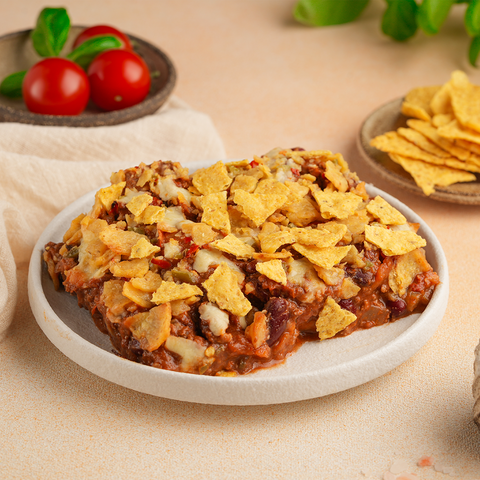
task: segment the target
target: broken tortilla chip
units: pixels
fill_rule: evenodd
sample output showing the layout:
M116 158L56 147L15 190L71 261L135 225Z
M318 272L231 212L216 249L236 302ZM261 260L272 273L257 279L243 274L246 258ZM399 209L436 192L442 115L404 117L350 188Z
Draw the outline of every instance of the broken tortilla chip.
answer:
M212 303L216 303L221 309L226 310L237 316L244 316L251 310L252 306L239 287L236 274L225 262L221 262L214 272L203 284L204 287L207 291L208 298Z
M193 184L201 194L206 195L224 191L229 187L232 182L232 178L228 174L227 170L223 162L219 161L210 167L197 170L192 176L192 182Z
M152 297L152 301L157 304L161 304L173 301L178 300L186 299L191 297L204 295L203 294L202 290L197 286L184 283L178 284L168 281L163 281L160 286L154 293Z
M406 219L397 209L392 206L380 196L376 196L372 201L370 201L366 208L368 212L372 214L375 217L380 220L380 223L387 225L402 225L406 223Z
M426 241L421 237L412 231L400 230L395 230L373 225L367 225L365 229L365 239L382 250L383 254L387 256L402 255L426 245Z
M287 281L286 271L284 270L282 261L277 259L276 259L265 262L260 262L256 264L256 270L260 273L266 276L270 279L274 281L283 285L286 285Z
M288 196L279 194L251 194L243 190L236 190L234 194L234 201L242 210L244 215L246 215L256 226L260 225L287 201Z
M329 296L316 322L316 328L319 338L322 340L333 337L339 332L345 329L349 325L356 320L357 317L352 313L343 309Z

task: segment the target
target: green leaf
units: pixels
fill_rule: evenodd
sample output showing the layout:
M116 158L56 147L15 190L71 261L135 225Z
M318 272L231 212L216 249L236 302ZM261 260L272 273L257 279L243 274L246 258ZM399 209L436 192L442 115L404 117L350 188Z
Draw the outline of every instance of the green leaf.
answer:
M295 6L293 14L295 19L301 23L313 26L327 26L348 23L356 19L367 5L369 0L300 0Z
M469 49L469 61L472 66L477 67L476 63L480 52L480 36L475 36L477 37L472 38Z
M27 71L20 71L6 77L0 85L0 92L1 94L10 98L18 98L22 97L22 83Z
M417 17L417 22L419 27L428 35L432 35L437 34L446 19L451 8L455 1L456 0L424 0L418 8Z
M480 0L472 0L466 9L464 21L467 32L470 36L474 37L480 35Z
M82 68L87 69L93 59L100 53L106 50L120 48L123 44L115 35L102 35L90 38L77 47L77 48L67 55L67 58L80 65Z
M67 39L70 27L70 20L67 12L65 8L44 8L41 12L37 20L36 28L32 32L31 36L34 48L39 55L43 57L58 56L60 53Z
M417 5L415 0L387 0L387 8L383 16L381 26L383 33L398 41L405 41L412 37L416 33L417 27L416 19Z

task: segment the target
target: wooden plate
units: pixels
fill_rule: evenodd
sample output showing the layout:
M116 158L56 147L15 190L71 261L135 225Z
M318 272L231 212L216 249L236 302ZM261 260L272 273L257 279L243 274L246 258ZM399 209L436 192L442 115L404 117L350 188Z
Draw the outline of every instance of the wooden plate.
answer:
M152 84L149 94L145 100L135 106L111 112L104 112L90 102L82 114L75 116L61 116L36 114L28 111L22 99L10 99L0 94L0 121L53 126L89 127L121 124L153 113L161 107L173 90L176 80L176 71L169 57L157 47L139 38L128 35L132 42L135 52L141 56L147 64L152 75ZM30 38L30 30L25 30L0 37L0 80L12 73L27 69L41 59L34 50ZM85 27L81 26L72 26L67 43L62 52L69 52L75 38Z
M435 192L427 197L423 192L421 188L417 186L410 174L405 171L401 166L393 162L387 154L369 145L371 139L386 132L394 130L400 127L406 127L406 118L401 112L402 97L385 104L370 114L364 122L357 139L359 150L368 165L385 179L413 193L432 199L452 203L476 205L480 204L480 175L476 174L476 182L459 183L446 187L435 187Z

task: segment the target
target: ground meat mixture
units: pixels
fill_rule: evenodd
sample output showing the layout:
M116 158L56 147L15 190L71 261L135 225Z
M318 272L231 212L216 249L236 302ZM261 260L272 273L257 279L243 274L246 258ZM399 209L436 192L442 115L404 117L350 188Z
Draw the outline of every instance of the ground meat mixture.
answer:
M74 218L61 243L48 243L43 257L56 288L77 296L79 306L89 310L98 329L109 336L116 353L127 359L162 369L207 375L234 376L279 364L306 341L324 341L388 323L425 308L440 280L424 256L425 240L416 234L418 228L381 197L370 198L362 183L340 155L324 151L307 152L297 148L275 150L252 160L216 164L191 174L178 163L160 161L113 173L110 186L98 191L91 211Z

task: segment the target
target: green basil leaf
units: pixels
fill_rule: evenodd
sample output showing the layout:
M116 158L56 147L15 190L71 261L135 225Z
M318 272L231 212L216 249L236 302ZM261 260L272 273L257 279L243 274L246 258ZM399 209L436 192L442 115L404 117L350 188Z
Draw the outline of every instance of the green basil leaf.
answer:
M424 0L419 6L417 14L417 22L419 27L428 35L432 35L437 34L446 19L451 8L455 1L456 0Z
M22 83L27 71L20 71L6 77L0 85L0 92L1 94L10 98L18 98L22 97Z
M300 0L295 6L293 14L296 20L307 25L316 26L322 26L335 25L347 23L356 19L367 5L369 0Z
M412 37L416 33L417 27L416 19L417 5L415 0L387 0L387 8L383 16L381 26L383 33L398 41L405 41Z
M467 32L470 36L474 37L480 35L480 0L472 0L466 9L464 21Z
M94 58L100 53L106 50L120 48L123 44L115 35L100 35L88 39L67 55L67 58L81 66L82 68L87 69Z
M476 63L480 52L480 36L475 36L477 37L472 38L469 49L469 61L472 66L477 67Z
M36 26L31 35L33 45L37 53L43 57L58 56L60 53L67 39L70 28L70 20L67 12L65 8L44 8L38 17Z

